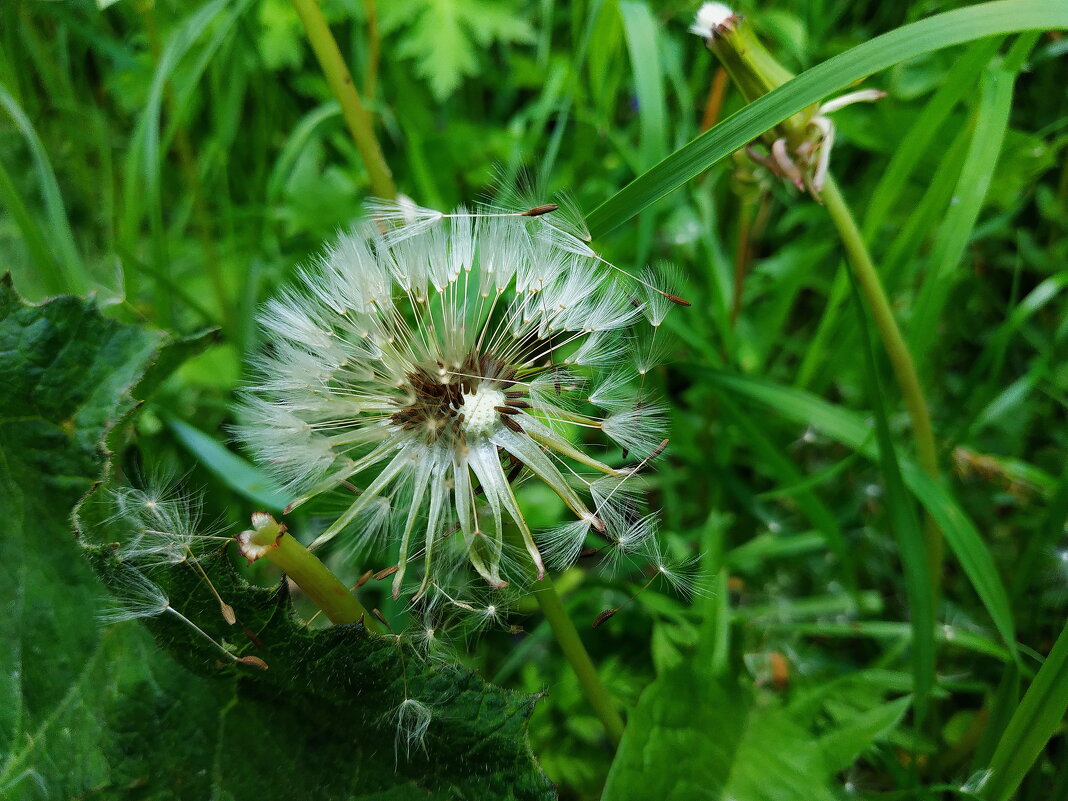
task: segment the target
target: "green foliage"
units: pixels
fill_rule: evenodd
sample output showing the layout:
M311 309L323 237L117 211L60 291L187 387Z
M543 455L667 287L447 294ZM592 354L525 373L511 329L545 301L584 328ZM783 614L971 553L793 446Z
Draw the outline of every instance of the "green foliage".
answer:
M530 44L534 38L533 27L525 17L529 12L515 3L487 2L483 0L399 0L383 4L381 22L384 33L397 32L397 55L415 61L416 71L428 84L435 98L441 102L454 93L464 78L477 74L480 66L478 52L497 44Z
M236 612L238 624L229 628L200 574L189 562L156 567L149 577L199 632L170 614L151 621L159 651L138 627L123 623L98 633L94 616L101 593L70 533L68 514L105 468L103 444L130 411L145 370L173 359L159 336L103 319L91 302L65 297L35 308L21 304L6 278L0 293L0 349L3 353L4 536L0 556L20 571L4 588L4 634L13 647L4 653L3 746L0 791L12 798L68 798L103 791L110 797L165 798L452 798L460 787L469 798L545 799L554 793L533 762L524 740L533 697L491 687L467 669L431 662L406 640L369 634L360 623L311 632L294 619L284 585L274 590L252 587L237 574L229 558L215 552L197 560ZM131 534L106 517L109 484L103 484L79 511L82 542L96 571L121 602L132 567L119 561L115 545ZM424 737L405 729L397 713L406 700L420 701L432 715ZM231 666L205 638L205 631L240 654L256 653L269 667Z
M335 643L362 649L343 664L352 676L402 656L414 688L433 697L441 686L415 654L349 628L318 633L293 627L289 604L275 588L279 576L258 563L246 571L200 555L263 649L220 619L217 605L187 564L160 572L172 601L230 649L264 658L268 671L234 665L171 616L99 630L93 618L108 596L69 534L68 513L101 475L106 430L118 472L180 474L205 491L205 516L241 530L251 509L281 504L268 481L227 442L244 363L263 346L253 315L339 229L359 218L369 179L288 0L118 2L101 12L91 0L0 2L0 263L26 298L95 291L100 314L67 297L29 309L4 290L0 360L0 798L244 798L248 781L261 797L327 771L335 783L306 797L446 797L467 769L450 741L437 785L428 764L453 726L500 725L511 745L498 749L536 792L547 792L520 741L529 694L547 692L528 720L532 751L567 801L599 799L609 773L611 797L668 795L673 777L704 789L703 760L712 760L717 785L744 801L775 791L858 797L1068 798L1063 717L1066 589L1068 273L1068 101L1064 94L1065 39L1042 29L1066 24L1065 0L913 3L825 0L737 3L777 58L800 77L748 107L729 83L720 102L711 95L718 64L689 26L691 4L552 0L324 0L323 11L366 101L400 192L437 209L480 199L496 168L513 177L526 162L590 211L597 251L632 273L661 258L680 265L678 292L694 306L673 310L656 336L666 358L645 380L672 408L671 444L644 479L650 505L662 508L665 546L675 557L702 556L704 594L690 600L664 595L656 583L595 630L589 624L642 588L642 566L612 577L581 568L554 578L607 687L630 724L618 762L535 606L520 600L508 623L458 646L462 661L510 692L478 691L502 706L433 719L423 750L394 758L396 687L375 677L353 689L375 697L354 704L338 670L310 676L294 654ZM849 203L920 372L933 421L941 476L933 481L918 468L908 419L878 340L869 350L827 210L731 153L794 109L835 95L859 79L889 96L833 114L838 135L830 168ZM931 660L918 598L919 517L934 518L947 543ZM560 502L521 482L519 500L546 527L561 520ZM390 562L340 551L325 558L346 583ZM308 542L335 509L329 501L286 517L294 534ZM401 632L410 617L372 580L359 592ZM122 538L96 526L107 505L93 501L79 512L97 545ZM311 752L299 744L305 706L323 723ZM464 694L482 685L447 665L441 672ZM96 550L99 570L115 570L110 549Z
M902 27L824 62L764 96L643 174L616 195L605 201L590 214L589 227L595 235L604 234L628 220L646 207L792 115L828 95L891 65L939 49L998 34L1054 27L1068 27L1068 6L1055 3L1052 8L1043 0L1000 0L950 12Z
M851 709L849 716L817 729L815 720L838 700L833 693L787 707L765 693L753 693L735 679L709 676L691 664L670 669L646 689L632 716L606 785L604 801L656 798L672 801L697 798L757 801L832 801L838 796L831 786L831 776L848 766L895 727L906 712L910 699L902 698L882 704L878 687L868 687L867 708Z
M1044 663L1026 692L998 742L997 748L990 762L989 775L982 788L982 797L994 801L1008 801L1016 792L1019 786L1048 742L1064 726L1064 712L1068 707L1068 681L1064 680L1068 672L1068 623L1066 623Z

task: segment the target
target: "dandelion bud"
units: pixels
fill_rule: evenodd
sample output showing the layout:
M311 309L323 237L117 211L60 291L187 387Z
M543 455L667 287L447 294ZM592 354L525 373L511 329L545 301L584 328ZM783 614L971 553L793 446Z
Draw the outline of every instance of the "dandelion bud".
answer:
M708 47L716 56L748 102L752 102L793 78L793 74L778 62L764 46L747 20L722 3L704 3L698 11L696 20L690 31L704 38ZM781 126L794 137L803 136L809 120L816 113L816 105L786 120Z
M878 90L861 90L821 104L814 104L791 116L764 134L762 139L769 152L763 155L750 146L746 151L754 161L817 198L826 178L835 129L827 115L845 106L858 102L870 102L886 95ZM776 60L764 46L749 23L722 3L710 2L701 6L689 31L703 38L748 102L754 101L790 80L795 76Z

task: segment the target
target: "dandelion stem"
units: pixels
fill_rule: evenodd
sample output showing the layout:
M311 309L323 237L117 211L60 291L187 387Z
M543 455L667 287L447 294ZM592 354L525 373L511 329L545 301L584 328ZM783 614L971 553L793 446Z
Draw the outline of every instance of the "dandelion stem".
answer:
M832 177L828 175L822 193L824 205L836 228L847 255L847 259L871 313L877 330L888 355L896 381L902 394L911 420L918 462L922 470L933 479L939 480L938 457L928 407L914 362L895 319L876 269L859 230L847 204ZM928 515L925 524L926 555L932 581L931 592L936 605L940 594L940 582L943 553L942 533Z
M397 194L392 177L373 129L372 116L363 104L349 71L317 0L291 0L304 26L308 38L333 93L340 104L344 118L370 177L371 187L375 195L387 199L394 199Z
M573 623L567 613L550 577L546 577L536 583L534 594L556 640L578 679L582 692L600 720L613 746L618 747L624 728L624 723L599 677Z
M314 555L290 534L284 533L277 540L277 547L271 548L264 553L265 557L282 570L323 612L333 624L353 623L365 616L366 611L354 594Z

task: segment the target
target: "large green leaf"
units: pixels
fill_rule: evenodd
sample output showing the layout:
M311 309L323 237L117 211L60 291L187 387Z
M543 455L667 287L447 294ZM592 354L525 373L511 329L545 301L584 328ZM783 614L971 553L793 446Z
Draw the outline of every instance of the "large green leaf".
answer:
M594 237L604 235L790 116L870 75L893 65L934 51L986 37L1028 30L1044 30L1068 27L1068 2L1064 0L1000 0L943 13L896 29L853 48L810 69L747 106L675 152L641 175L590 213L587 222Z
M311 632L293 618L284 586L272 591L247 585L221 553L204 555L199 561L237 614L238 626L227 626L201 577L187 563L158 567L151 574L174 608L231 649L263 658L270 669L236 666L172 614L150 621L154 641L140 625L125 622L100 633L94 618L105 590L89 569L90 562L107 586L121 586L129 567L120 563L111 542L124 536L116 524L102 525L106 488L80 507L82 545L70 536L69 513L106 468L103 441L134 407L138 381L165 348L159 336L101 318L91 303L64 296L40 307L24 306L6 282L0 288L0 510L5 527L0 543L0 632L6 644L0 651L0 798L275 799L549 799L554 791L529 754L524 729L535 698L491 687L466 668L426 661L400 638L375 636L358 624ZM432 715L425 739L412 745L397 737L396 710L406 698L424 703Z
M15 787L28 794L34 786L49 794L52 780L63 776L59 759L68 751L86 755L85 772L101 761L89 759L91 731L72 732L73 743L53 725L81 702L73 690L86 668L86 658L99 647L94 611L101 589L70 534L69 515L77 500L89 491L103 464L101 437L133 403L129 391L159 346L158 336L109 323L74 298L60 298L40 308L22 306L6 276L0 284L0 520L4 520L0 545L0 715L0 796L19 797ZM82 776L72 771L72 780L81 782ZM56 791L54 798L72 797Z
M852 764L855 759L900 722L909 702L907 698L876 705L816 736L812 730L814 714L823 704L804 710L781 706L770 699L754 699L750 691L735 679L704 675L690 663L665 672L644 692L630 720L606 786L602 801L656 800L661 801L727 801L831 801L837 797L830 784L834 773ZM880 697L873 691L872 705Z

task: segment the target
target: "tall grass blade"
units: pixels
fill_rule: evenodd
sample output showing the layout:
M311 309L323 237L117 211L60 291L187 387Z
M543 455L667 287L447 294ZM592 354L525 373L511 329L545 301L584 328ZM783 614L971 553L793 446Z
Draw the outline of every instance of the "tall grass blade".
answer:
M30 232L28 242L31 252L41 259L39 266L48 272L46 278L53 290L77 294L85 292L90 284L83 260L75 241L66 212L61 192L46 151L31 122L8 89L0 83L0 105L12 120L23 137L30 152L45 208L47 225L46 232L52 242L48 259L40 251L41 242ZM3 193L17 218L21 218L21 226L24 233L28 230L28 221L10 201L15 190L8 174Z
M1012 717L996 749L989 768L990 774L981 792L981 797L987 801L1009 801L1046 744L1062 725L1068 702L1068 623L1066 623L1044 663L1032 682Z
M932 258L914 307L910 328L910 348L922 373L924 362L937 335L942 309L957 278L955 267L959 264L977 221L994 173L1007 130L1013 95L1013 75L1002 68L992 68L984 74L980 87L980 99L975 112L975 129L953 196L934 245Z
M856 284L852 281L853 297L861 332L867 390L874 417L878 456L885 490L887 517L891 533L897 543L902 566L912 629L912 654L915 689L914 705L917 729L925 720L935 679L935 644L934 637L936 593L932 591L932 578L923 529L904 484L888 421L863 302Z

